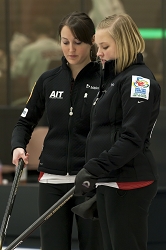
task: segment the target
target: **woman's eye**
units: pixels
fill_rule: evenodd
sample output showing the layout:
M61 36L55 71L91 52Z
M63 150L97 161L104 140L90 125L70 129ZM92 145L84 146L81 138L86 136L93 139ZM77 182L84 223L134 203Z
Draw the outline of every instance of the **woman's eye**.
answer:
M83 42L78 41L78 42L75 41L76 46L77 45L79 45ZM64 45L69 45L69 42L63 42Z
M64 45L68 45L70 43L68 42L63 42Z
M108 48L108 46L102 48L105 50L109 49Z
M79 45L83 42L79 41L74 42L78 45Z

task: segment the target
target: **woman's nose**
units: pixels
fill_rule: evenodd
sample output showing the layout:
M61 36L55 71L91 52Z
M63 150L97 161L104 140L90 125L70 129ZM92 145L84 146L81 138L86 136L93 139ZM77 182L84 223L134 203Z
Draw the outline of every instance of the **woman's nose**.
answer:
M69 50L72 51L76 50L75 49L74 45L71 43L69 46Z
M103 54L99 48L98 47L97 56L99 56L99 57Z

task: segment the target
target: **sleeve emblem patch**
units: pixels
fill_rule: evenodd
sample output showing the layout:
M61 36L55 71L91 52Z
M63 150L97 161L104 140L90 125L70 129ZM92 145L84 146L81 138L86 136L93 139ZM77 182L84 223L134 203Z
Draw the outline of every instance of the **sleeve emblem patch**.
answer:
M130 97L133 98L140 98L148 100L149 99L150 85L150 80L146 78L144 78L140 76L134 76L133 74L132 78L131 91Z
M27 113L28 113L28 109L26 108L25 107L21 115L22 117L26 117Z

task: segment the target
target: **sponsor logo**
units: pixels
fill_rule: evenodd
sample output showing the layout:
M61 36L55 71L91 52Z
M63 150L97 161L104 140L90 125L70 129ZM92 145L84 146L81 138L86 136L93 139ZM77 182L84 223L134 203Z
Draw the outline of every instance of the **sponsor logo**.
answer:
M26 108L25 107L21 115L22 117L26 117L27 113L28 113L28 109Z
M97 86L91 86L88 84L87 83L86 88L87 88L95 90L98 90L100 88Z
M143 101L138 101L138 103L141 103L145 101Z
M49 98L54 99L63 99L63 96L62 96L64 92L65 91L52 91L49 97Z
M134 83L135 86L138 87L146 88L149 87L149 83L148 82L145 78L141 77L137 77L137 79Z
M130 97L133 98L140 98L148 100L149 99L150 85L150 80L146 78L140 77L142 76L137 76L133 75L132 78L131 89L131 93Z

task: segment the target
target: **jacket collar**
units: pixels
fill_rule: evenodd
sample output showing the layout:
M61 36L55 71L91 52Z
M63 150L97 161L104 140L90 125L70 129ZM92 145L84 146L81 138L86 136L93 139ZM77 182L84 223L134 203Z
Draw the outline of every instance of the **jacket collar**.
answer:
M100 69L100 63L95 61L92 61L86 65L79 73L77 77L77 79L80 75L84 74L89 75L91 75L97 71L101 70ZM68 63L65 57L63 55L62 60L62 68L65 69L69 70L70 69L68 65Z
M106 62L104 66L104 80L107 80L109 77L109 80L116 78L114 77L117 76L117 73L115 73L115 62L117 61L113 60L110 60ZM143 60L143 56L142 53L138 53L136 59L133 63L132 65L144 64ZM129 68L131 66L130 64Z

